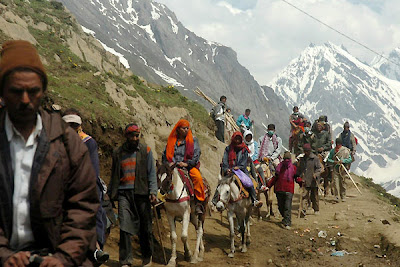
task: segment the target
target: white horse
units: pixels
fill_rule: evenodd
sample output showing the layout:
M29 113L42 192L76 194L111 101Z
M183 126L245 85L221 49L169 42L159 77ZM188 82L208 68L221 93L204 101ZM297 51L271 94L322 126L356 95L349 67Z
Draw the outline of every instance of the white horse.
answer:
M231 177L225 177L221 179L217 188L217 192L219 195L219 199L216 206L218 211L222 211L226 208L228 211L228 219L230 227L231 250L228 256L232 258L234 257L235 249L234 241L235 235L234 229L235 229L234 223L234 219L233 215L235 214L237 219L240 235L241 233L241 252L247 252L247 244L250 243L250 223L249 221L252 204L250 197L246 198L242 198L240 195L240 188L236 184L233 176Z
M166 194L166 201L164 205L165 207L168 220L170 227L170 233L172 254L168 264L168 266L176 266L176 244L177 240L176 227L175 223L177 218L178 219L182 220L182 230L181 239L184 245L185 254L185 260L195 263L203 261L204 254L203 231L203 227L206 211L206 209L202 215L195 215L194 201L190 201L190 196L186 187L183 183L177 168L168 164L163 164L158 169L158 177L160 184L160 192ZM189 221L194 225L197 233L197 237L195 251L193 257L189 248L188 239L188 229ZM204 206L207 210L207 205Z

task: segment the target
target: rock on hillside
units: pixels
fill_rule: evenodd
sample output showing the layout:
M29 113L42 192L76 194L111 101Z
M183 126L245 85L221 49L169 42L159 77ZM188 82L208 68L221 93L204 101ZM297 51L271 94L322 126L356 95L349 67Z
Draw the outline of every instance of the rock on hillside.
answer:
M54 103L60 104L63 108L74 107L81 111L85 119L84 128L98 140L101 149L102 159L105 167L109 165L111 150L123 140L121 133L124 125L129 122L135 121L142 126L144 140L153 149L155 157L159 159L172 127L167 125L167 121L174 124L181 118L188 118L192 123L195 135L199 138L203 154L202 159L202 171L204 176L208 178L213 187L216 185L224 144L218 142L206 125L208 118L207 112L196 103L189 100L181 95L175 90L159 86L149 87L123 66L117 57L105 51L102 45L96 39L82 31L81 26L77 24L75 19L65 10L61 4L53 1L34 1L28 2L16 0L1 0L0 5L0 44L9 39L24 39L30 41L36 45L46 66L49 78L49 87L47 100L47 105ZM108 168L103 170L103 176L107 179Z
M198 87L215 100L225 94L228 98L228 104L232 109L235 116L241 114L245 108L250 108L257 125L257 131L263 130L261 123L274 123L278 125L278 132L287 139L289 126L287 122L280 120L272 121L266 119L266 114L271 117L278 109L275 102L267 99L263 91L248 70L238 62L236 52L230 48L217 43L206 40L185 28L172 11L166 6L153 1L144 0L136 1L122 1L100 0L85 1L75 0L57 0L64 4L77 18L80 23L97 37L100 41L120 54L127 60L132 71L152 82L174 84L183 94L196 99L210 108L209 104L195 95L192 90ZM289 116L288 110L282 109L279 115L283 117Z

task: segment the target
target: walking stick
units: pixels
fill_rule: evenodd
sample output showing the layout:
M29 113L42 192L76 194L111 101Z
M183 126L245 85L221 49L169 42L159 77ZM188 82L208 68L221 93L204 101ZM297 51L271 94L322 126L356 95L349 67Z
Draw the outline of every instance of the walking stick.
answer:
M360 194L362 195L362 193L351 176L346 167L341 163L340 165L343 167L350 179L353 183ZM341 160L337 157L339 156L336 156L337 160L339 161Z
M167 264L167 262L165 250L163 244L161 233L160 229L158 215L157 217L156 207L163 204L163 202L161 202L153 206L153 212L156 222L156 224L160 241L161 249L162 247L163 256L165 264Z

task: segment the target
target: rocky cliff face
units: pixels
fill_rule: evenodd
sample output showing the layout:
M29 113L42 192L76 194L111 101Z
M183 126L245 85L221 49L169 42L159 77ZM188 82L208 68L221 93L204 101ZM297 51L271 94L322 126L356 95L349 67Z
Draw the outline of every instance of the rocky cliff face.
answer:
M143 1L93 0L89 1L71 0L59 0L76 16L78 21L86 28L90 30L100 41L122 55L126 60L131 70L153 82L173 84L184 94L210 107L204 100L198 98L192 90L198 87L215 100L225 94L228 98L228 104L232 109L235 116L242 114L246 108L252 109L252 116L256 121L257 128L260 135L263 130L262 124L274 123L278 125L278 132L286 138L289 130L287 121L280 120L274 121L268 120L266 115L273 118L279 109L274 101L270 101L266 98L265 93L246 68L239 64L235 51L230 48L217 43L208 41L198 36L184 27L179 21L175 14L164 5L153 1ZM288 117L290 113L285 109L280 109L280 116Z
M288 107L299 105L301 112L314 121L320 115L327 115L334 129L334 137L342 131L343 124L347 119L351 125L351 129L358 139L359 143L357 150L357 161L353 164L354 170L358 173L374 177L376 182L384 182L399 177L396 167L400 153L400 146L396 145L400 142L400 83L385 77L373 68L361 62L347 52L344 48L330 43L319 46L311 45L297 58L292 61L270 84L276 94L287 100ZM386 175L382 177L383 171Z
M380 57L376 57L371 63L372 68L373 67L381 73L388 78L395 80L400 81L400 47L391 51L387 57L387 58L391 60L389 61L385 58Z

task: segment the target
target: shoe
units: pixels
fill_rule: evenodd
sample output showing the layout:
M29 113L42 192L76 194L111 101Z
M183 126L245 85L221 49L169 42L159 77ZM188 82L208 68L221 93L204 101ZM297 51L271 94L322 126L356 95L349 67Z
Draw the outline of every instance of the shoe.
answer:
M315 215L319 215L320 214L319 211L315 211L314 214Z
M260 208L263 204L263 202L261 201L255 200L253 204L254 207Z
M143 259L141 267L142 266L147 267L152 265L152 257L148 258Z
M290 230L291 230L291 226L287 225L286 224L285 229Z
M96 249L96 251L94 253L94 259L95 259L97 263L102 264L108 261L109 257L109 254L108 253L98 249Z

